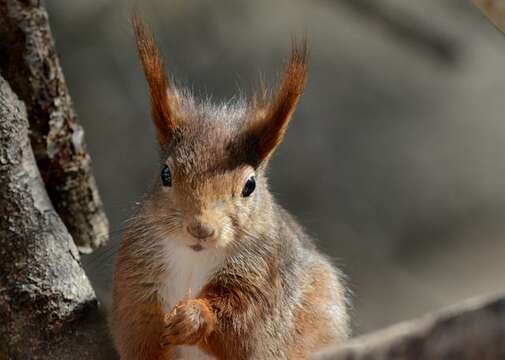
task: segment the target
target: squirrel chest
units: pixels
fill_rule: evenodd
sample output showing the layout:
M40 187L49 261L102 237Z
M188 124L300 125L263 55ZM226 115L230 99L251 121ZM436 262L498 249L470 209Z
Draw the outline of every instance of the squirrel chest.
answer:
M164 305L167 313L180 301L188 298L192 298L196 297L202 288L209 280L215 271L219 269L223 262L223 251L219 249L207 249L200 251L195 251L188 247L177 243L171 239L167 239L164 251L164 255L160 261L163 261L162 267L166 269L164 277L160 279L158 294L160 300ZM195 346L179 346L177 349L177 358L187 360L213 359L211 357L200 350Z

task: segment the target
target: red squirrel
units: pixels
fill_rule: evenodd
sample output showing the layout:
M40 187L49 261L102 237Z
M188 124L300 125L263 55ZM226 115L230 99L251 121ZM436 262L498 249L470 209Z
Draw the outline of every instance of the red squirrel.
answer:
M306 83L307 73L307 46L293 46L291 56L276 90L253 99L219 105L198 101L188 92L175 88L164 72L163 61L152 35L138 17L133 17L137 48L149 88L153 119L157 132L161 157L161 174L126 226L115 268L111 329L117 350L122 360L215 359L232 360L305 359L312 352L328 344L342 342L349 336L348 298L341 274L315 247L312 240L290 214L277 203L269 191L265 172L270 158L283 137Z

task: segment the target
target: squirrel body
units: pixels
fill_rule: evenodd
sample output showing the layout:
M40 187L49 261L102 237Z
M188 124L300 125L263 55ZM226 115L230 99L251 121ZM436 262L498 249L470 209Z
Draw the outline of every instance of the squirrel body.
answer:
M250 102L243 101L219 106L198 102L190 95L174 88L165 77L161 57L152 37L136 17L134 23L139 53L150 90L153 119L157 129L162 163L161 175L127 224L115 268L111 329L121 360L217 359L232 360L306 359L311 352L329 344L343 341L349 336L349 319L347 309L347 292L340 272L317 250L312 241L289 213L276 203L268 189L265 172L268 161L282 138L304 86L306 77L306 50L294 48L279 88L269 101L266 97Z

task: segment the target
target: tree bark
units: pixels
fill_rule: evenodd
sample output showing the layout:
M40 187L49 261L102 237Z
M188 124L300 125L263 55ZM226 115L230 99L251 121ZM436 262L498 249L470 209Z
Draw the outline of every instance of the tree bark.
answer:
M25 107L17 98L6 81L0 76L0 259L0 359L105 359L108 338L104 322L99 313L95 295L78 261L78 251L64 225L52 206L46 192L30 145Z
M86 151L82 129L78 123L55 51L46 13L36 0L0 0L0 252L0 359L116 359L103 316L99 310L94 292L79 262L79 249L87 253L104 242L108 233L108 225L92 172L90 158Z
M90 158L86 150L83 131L78 122L60 66L49 26L47 13L38 0L0 0L0 72L26 106L30 125L30 138L40 172L53 205L68 229L80 251L87 253L105 242L108 235L108 224L92 172Z
M505 295L494 299L476 300L468 302L456 308L436 314L432 314L417 320L396 325L388 329L379 332L354 339L347 344L333 348L314 356L313 360L420 360L441 359L480 360L505 359Z

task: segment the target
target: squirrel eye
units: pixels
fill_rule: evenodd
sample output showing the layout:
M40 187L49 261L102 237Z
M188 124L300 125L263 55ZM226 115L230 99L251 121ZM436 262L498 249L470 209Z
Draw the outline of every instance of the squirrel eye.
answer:
M249 197L254 191L256 187L256 182L254 176L251 176L246 182L242 191L242 196L245 197Z
M164 165L161 171L161 181L163 186L168 187L166 186L170 187L172 184L172 176L169 167L166 165Z

